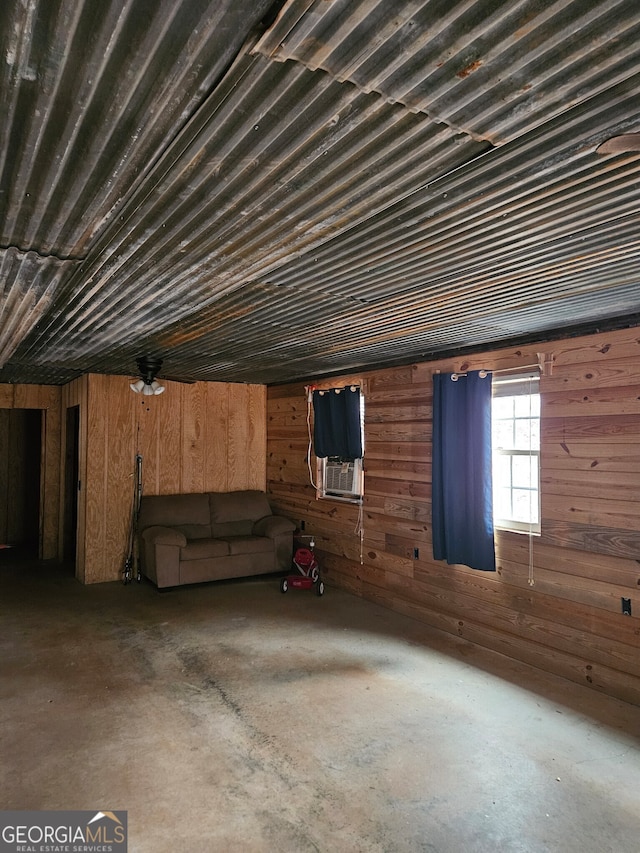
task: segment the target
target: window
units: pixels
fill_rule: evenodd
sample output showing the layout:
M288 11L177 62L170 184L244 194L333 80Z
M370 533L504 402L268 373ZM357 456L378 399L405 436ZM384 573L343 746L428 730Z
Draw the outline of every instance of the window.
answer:
M363 494L364 481L362 459L364 452L364 399L359 386L347 386L313 391L314 413L314 443L318 467L318 497L361 503Z
M493 376L492 421L494 527L519 532L540 533L540 407L539 378L537 374L525 375Z

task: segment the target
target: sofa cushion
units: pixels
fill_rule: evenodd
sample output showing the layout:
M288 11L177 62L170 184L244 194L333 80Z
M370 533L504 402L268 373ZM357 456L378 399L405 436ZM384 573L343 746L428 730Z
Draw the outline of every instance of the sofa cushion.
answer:
M248 536L237 536L230 537L225 540L228 544L230 554L251 554L268 553L272 554L274 548L272 540L266 537Z
M187 540L207 539L211 538L211 524L177 524L172 526L177 530L183 533Z
M257 490L241 490L241 491L222 493L209 493L210 519L211 524L219 524L240 521L249 520L253 523L259 519L271 514L271 509L265 493Z
M224 540L208 538L210 539L199 539L188 542L184 547L180 548L180 560L183 561L229 556L230 551L228 542Z
M190 530L196 525L199 529L201 535L211 536L209 526L210 522L209 499L207 494L181 494L179 495L146 495L142 497L138 521L138 527L140 531L149 526L156 525L170 527L188 526Z
M240 520L223 523L212 523L210 526L212 536L224 538L236 536L251 536L253 529L253 522L250 520Z

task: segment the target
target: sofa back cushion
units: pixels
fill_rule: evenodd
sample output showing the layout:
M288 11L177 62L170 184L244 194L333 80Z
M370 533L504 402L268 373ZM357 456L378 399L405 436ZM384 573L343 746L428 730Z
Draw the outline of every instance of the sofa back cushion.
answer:
M170 527L180 530L189 539L207 538L211 536L209 501L207 494L181 494L179 495L151 495L142 497L138 522L139 532L147 527L155 525Z
M255 490L241 490L241 491L221 493L209 493L209 499L211 530L211 535L215 537L242 536L251 535L254 523L261 518L271 514L271 509L265 493Z

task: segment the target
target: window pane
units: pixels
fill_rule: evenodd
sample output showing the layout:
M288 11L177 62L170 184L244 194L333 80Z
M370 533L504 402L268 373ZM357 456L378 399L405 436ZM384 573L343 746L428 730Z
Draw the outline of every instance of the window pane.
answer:
M516 417L530 417L534 415L533 403L532 398L528 395L523 395L514 398L514 408Z
M513 449L514 445L513 428L513 420L500 420L494 421L493 428L493 444L494 448Z
M492 415L496 418L513 418L514 397L510 396L508 397L499 397L493 398L492 405Z
M541 402L540 393L535 394L531 395L531 413L533 417L540 418L541 414Z
M514 421L515 429L515 450L538 450L540 445L540 430L533 430L533 424L537 425L537 421L523 420Z
M537 522L537 493L529 490L517 489L513 489L513 519L522 522Z
M532 458L528 456L517 456L513 458L512 473L513 471L513 487L528 488L537 488L537 479L532 479L535 469L532 465Z
M511 457L498 454L494 454L493 474L494 482L502 486L509 487L511 486Z
M540 448L540 419L532 419L530 423L531 425L531 448L539 452Z

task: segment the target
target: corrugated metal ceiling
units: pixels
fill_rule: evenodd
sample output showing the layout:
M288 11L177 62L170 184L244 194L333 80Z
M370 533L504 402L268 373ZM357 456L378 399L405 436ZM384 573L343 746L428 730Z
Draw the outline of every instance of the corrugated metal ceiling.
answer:
M266 3L205 0L111 0L10 0L0 14L2 117L0 124L0 381L63 383L85 372L134 374L136 357L147 352L163 358L166 374L185 379L273 382L556 334L568 324L627 324L640 315L638 187L640 152L600 156L595 148L610 136L640 130L640 8L634 1L412 0L390 4L381 0L292 0L278 9Z

